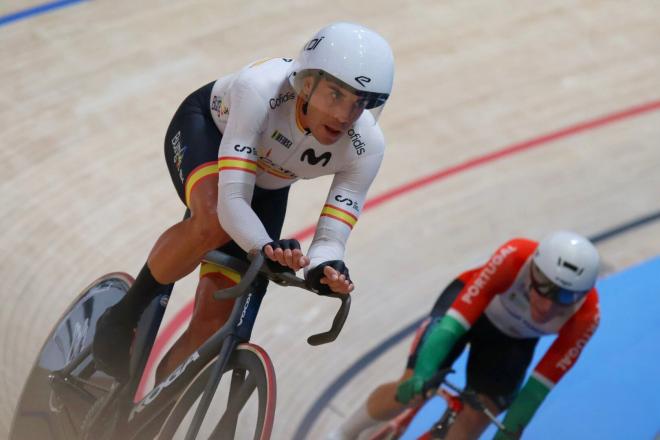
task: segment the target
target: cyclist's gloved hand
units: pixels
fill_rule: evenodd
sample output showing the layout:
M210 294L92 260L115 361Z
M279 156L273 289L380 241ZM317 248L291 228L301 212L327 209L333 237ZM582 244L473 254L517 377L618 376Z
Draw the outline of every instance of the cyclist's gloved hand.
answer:
M263 246L263 251L266 256L266 262L271 272L280 273L288 271L294 272L309 264L309 258L303 254L298 240L294 239L281 239L270 242Z
M414 375L408 379L400 384L397 389L396 396L396 400L401 403L407 404L416 396L421 394L423 389L424 384L426 381L421 377L417 375Z
M327 295L335 293L344 294L348 294L353 290L354 286L350 278L348 269L342 260L331 260L322 263L310 270L306 275L306 282L308 287L320 295Z

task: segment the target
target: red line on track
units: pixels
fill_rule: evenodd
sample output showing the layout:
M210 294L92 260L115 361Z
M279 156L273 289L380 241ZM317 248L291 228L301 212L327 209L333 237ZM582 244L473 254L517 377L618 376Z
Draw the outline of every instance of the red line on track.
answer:
M363 211L368 211L386 202L413 191L467 170L519 153L562 139L617 122L654 111L660 110L660 101L652 101L625 110L613 113L580 123L525 141L508 146L504 148L469 160L460 164L441 170L388 191L369 200L365 203ZM162 330L155 342L136 395L136 400L142 399L147 378L154 367L155 360L159 357L163 349L176 333L189 319L193 309L192 299L172 318ZM301 241L312 236L315 230L316 225L312 225L293 234L292 237L296 238Z

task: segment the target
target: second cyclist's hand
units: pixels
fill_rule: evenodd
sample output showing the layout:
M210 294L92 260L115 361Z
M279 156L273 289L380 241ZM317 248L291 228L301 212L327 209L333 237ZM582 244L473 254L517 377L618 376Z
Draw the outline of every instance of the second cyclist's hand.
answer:
M413 376L403 382L398 386L396 394L396 400L404 404L408 404L415 396L421 394L424 384L424 379L417 375L413 375Z
M308 257L304 255L297 240L293 239L285 239L281 240L277 240L267 244L262 248L267 258L283 267L296 271L307 266L310 261ZM272 270L272 265L268 265Z

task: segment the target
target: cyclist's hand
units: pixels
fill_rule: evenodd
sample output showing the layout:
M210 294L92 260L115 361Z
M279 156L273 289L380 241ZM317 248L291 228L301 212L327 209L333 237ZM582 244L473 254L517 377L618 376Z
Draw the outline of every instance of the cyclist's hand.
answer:
M407 404L417 395L421 394L425 381L421 376L414 375L408 379L400 384L397 389L396 396L396 400L403 404Z
M331 260L320 264L307 273L306 280L309 287L320 294L329 294L333 293L344 294L348 294L354 290L354 286L350 278L348 269L342 260Z
M308 257L304 255L297 240L293 239L280 239L267 244L263 248L264 253L268 259L266 260L270 270L274 272L283 272L287 270L293 270L294 272L308 265L310 261Z

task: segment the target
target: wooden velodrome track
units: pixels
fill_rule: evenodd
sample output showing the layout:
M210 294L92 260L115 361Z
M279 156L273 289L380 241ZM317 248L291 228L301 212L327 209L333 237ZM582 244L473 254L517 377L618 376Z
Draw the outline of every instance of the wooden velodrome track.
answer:
M270 352L278 375L278 407L273 438L290 439L302 416L324 387L366 350L428 310L441 286L460 270L483 261L497 245L514 236L538 237L558 227L592 235L659 211L660 176L660 4L654 0L622 2L592 1L355 1L141 1L88 1L0 27L0 136L3 155L0 227L0 324L0 438L5 438L21 388L38 350L56 319L82 287L102 273L119 270L136 274L157 236L182 216L183 208L173 189L163 160L162 143L167 124L180 101L197 87L263 56L295 56L304 41L325 23L341 19L361 22L381 32L392 44L397 62L395 90L380 120L389 144L384 162L370 193L372 198L431 174L533 139L529 148L474 165L394 197L364 213L349 242L347 260L356 284L352 313L338 342L317 349L306 345L305 337L327 327L334 303L274 288L265 300L253 338ZM408 339L363 371L319 416L309 438L318 438L358 404L373 386L402 372ZM659 254L660 224L652 222L599 244L608 271L617 270ZM292 191L285 231L289 235L315 224L330 180L300 181ZM191 298L196 279L192 275L178 284L166 317L174 316ZM41 2L12 0L0 3L0 16Z

